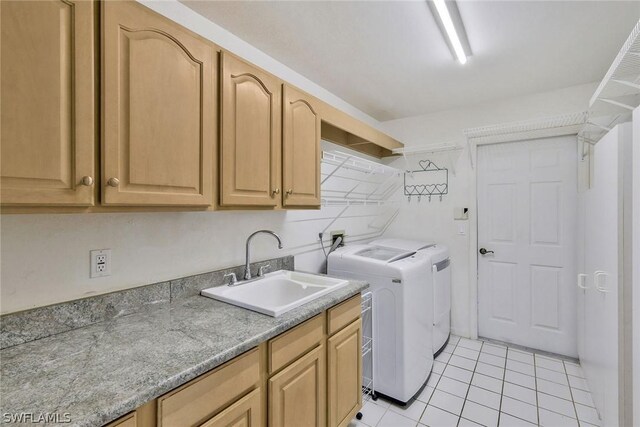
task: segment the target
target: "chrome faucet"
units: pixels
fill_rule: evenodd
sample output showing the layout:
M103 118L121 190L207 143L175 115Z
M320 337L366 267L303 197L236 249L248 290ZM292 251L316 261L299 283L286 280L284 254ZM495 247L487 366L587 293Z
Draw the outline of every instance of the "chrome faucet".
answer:
M278 243L278 248L281 249L283 248L282 242L279 236L275 232L268 230L260 230L251 234L248 238L246 242L246 258L244 276L244 280L248 280L251 279L250 264L250 243L253 237L258 234L263 233L269 234L273 236L277 239Z

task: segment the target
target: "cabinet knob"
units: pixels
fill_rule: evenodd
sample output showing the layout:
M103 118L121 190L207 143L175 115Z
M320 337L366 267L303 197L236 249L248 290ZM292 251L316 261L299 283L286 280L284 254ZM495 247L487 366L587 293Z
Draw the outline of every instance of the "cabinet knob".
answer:
M117 187L119 186L120 182L118 178L110 178L107 183L109 186L113 187Z
M281 189L277 188L273 190L272 193L273 196L278 195L280 192L280 190Z
M288 189L286 192L287 197L288 196L292 194L293 192L293 190L292 189Z
M83 176L81 180L81 184L85 186L92 186L94 182L93 178L90 176Z

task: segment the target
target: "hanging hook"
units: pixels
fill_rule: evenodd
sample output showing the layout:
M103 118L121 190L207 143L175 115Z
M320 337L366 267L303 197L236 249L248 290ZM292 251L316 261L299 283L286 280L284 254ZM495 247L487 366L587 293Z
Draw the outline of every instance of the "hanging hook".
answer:
M429 202L431 202L431 195L429 195Z
M440 194L440 202L442 202L443 198L442 194L441 196Z

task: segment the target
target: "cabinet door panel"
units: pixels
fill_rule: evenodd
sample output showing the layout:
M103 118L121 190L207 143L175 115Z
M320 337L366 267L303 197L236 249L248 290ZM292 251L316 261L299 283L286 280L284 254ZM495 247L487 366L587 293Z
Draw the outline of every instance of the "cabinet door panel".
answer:
M221 192L220 203L224 206L277 206L279 197L275 197L280 190L280 175L279 171L280 159L280 83L276 78L224 52L221 57L222 65L221 158Z
M137 417L135 412L134 412L123 417L105 426L106 427L136 427L137 425Z
M210 420L204 423L201 427L259 427L262 423L261 407L262 398L261 389L256 389L230 406Z
M314 98L290 87L284 85L283 92L283 186L285 190L283 197L283 206L320 207L320 142L321 120L316 108Z
M215 122L215 52L213 46L174 24L166 21L141 5L130 2L104 2L103 70L104 74L104 203L119 205L210 205L213 201ZM111 178L115 178L120 182L112 186Z
M1 33L0 37L1 123L0 128L2 205L93 205L94 193L95 106L94 2L52 0L48 1L0 1Z
M361 320L359 319L328 339L328 385L328 410L329 426L347 426L362 406L362 362L361 349L362 343Z
M321 345L302 357L269 380L269 426L274 427L287 427L291 426L320 427L325 425L326 407L325 347Z

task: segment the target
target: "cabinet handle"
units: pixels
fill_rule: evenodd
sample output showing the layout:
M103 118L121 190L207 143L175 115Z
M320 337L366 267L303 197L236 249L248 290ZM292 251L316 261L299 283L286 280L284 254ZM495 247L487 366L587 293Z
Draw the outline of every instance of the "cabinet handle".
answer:
M272 192L272 196L278 195L280 193L280 189L278 188L274 189Z
M113 187L117 187L119 186L120 182L118 178L110 178L107 183L109 186Z
M83 176L81 180L81 184L85 186L92 186L94 182L93 178L90 176Z
M293 192L293 190L292 189L288 189L286 192L287 197L288 196L292 194Z
M577 275L577 284L578 288L587 290L589 288L586 286L586 282L587 274L581 273Z
M604 286L602 286L602 282L599 278L604 277L604 281L606 284L606 278L608 275L606 272L602 271L595 271L594 274L594 287L599 291L603 293L607 293L611 291Z

